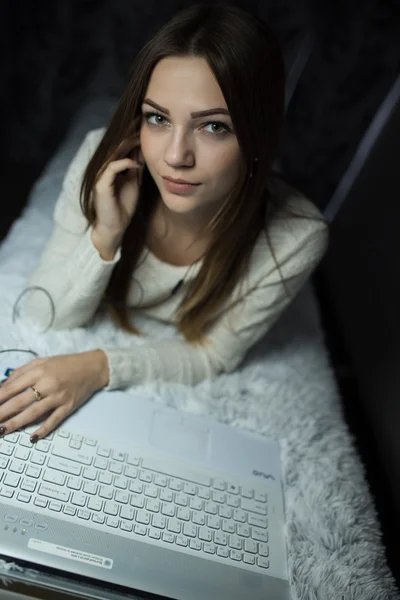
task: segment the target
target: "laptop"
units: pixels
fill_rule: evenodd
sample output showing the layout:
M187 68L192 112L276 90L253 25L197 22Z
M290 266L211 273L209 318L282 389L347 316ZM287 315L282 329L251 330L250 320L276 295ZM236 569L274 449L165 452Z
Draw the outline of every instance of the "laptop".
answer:
M284 531L285 510L281 470L279 441L223 424L212 418L179 411L163 404L120 391L100 391L43 440L31 445L29 435L38 429L39 422L0 438L0 555L53 570L72 579L103 586L104 598L111 597L111 590L129 592L139 597L191 600L219 599L290 600L287 567L287 549ZM5 367L0 363L0 379L9 372Z

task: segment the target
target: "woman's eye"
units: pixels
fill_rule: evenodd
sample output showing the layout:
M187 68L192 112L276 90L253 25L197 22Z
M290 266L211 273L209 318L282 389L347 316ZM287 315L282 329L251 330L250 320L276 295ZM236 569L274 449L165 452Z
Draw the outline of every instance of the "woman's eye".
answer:
M213 128L216 126L224 129L216 132L215 129L211 129L210 133L214 133L216 135L222 135L227 133L231 131L229 127L224 123L216 121L211 121L207 123L206 122L205 127L211 126ZM160 122L150 123L149 118L155 117L161 119L165 119L165 117L158 113L147 112L143 114L145 115L146 121L153 125L157 125L158 124L163 125Z

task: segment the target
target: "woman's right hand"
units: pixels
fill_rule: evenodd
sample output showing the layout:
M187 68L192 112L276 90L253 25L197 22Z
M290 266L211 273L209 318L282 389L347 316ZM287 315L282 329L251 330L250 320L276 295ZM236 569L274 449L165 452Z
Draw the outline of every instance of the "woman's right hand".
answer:
M94 227L100 236L120 240L129 224L136 210L143 175L144 163L140 163L140 153L139 134L136 134L133 140L131 138L123 141L116 152L116 156L126 156L109 162L107 166L99 172L94 188L93 199L96 217Z

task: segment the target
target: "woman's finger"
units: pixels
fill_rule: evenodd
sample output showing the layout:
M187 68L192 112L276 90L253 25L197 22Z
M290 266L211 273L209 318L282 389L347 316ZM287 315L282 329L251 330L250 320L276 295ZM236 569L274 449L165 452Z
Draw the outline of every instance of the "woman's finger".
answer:
M13 373L9 380L5 381L0 388L0 405L28 388L33 385L40 379L39 375L36 370L31 368L19 375ZM39 391L44 395L44 391L43 393L40 389ZM33 395L33 391L31 390L31 391Z
M35 398L32 390L27 390L11 400L2 409L7 412L1 414L0 422L0 426L5 430L2 435L9 434L19 429L21 429L42 418L51 410L54 408L54 397L50 396L33 403Z
M44 438L57 428L65 419L70 413L70 409L65 405L61 405L53 411L46 421L41 425L39 429L33 432L30 436L31 440L35 436L37 436L37 440Z
M25 373L42 362L43 362L47 359L43 358L37 358L17 368L11 370L13 371L3 383L4 386L7 383L8 386L10 382L10 381L14 380L15 377L19 377L21 375Z

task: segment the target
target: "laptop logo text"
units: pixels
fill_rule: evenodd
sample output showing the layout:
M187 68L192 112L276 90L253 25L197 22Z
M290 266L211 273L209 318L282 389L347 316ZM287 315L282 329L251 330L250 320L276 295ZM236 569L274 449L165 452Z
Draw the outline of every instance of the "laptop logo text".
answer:
M258 477L262 477L265 479L271 479L275 480L275 477L270 474L267 474L261 471L254 469L252 472L253 475Z

